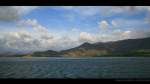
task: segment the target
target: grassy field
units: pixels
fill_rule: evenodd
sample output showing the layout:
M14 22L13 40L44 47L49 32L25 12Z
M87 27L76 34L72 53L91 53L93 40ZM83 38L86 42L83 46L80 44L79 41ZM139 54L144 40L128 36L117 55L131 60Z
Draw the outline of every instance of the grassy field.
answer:
M122 57L133 57L131 56L135 57L134 56L138 57L136 56L141 57L150 56L150 51L148 50L139 50L135 51L123 52L109 52L105 51L91 50L88 50L84 51L78 51L70 52L66 54L65 55L65 56L69 56L76 57L77 56L78 57L82 56L80 57L85 57L89 56L94 57L115 57L113 56L117 57L115 56Z

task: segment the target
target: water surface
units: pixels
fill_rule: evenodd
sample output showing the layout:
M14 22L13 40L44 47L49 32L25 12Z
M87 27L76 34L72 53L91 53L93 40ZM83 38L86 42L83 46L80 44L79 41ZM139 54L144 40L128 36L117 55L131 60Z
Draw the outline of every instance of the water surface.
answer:
M83 58L73 58L53 57L40 57L26 58L12 57L8 57L10 58L2 57L4 58L0 58L0 78L118 78L116 79L123 78L150 78L150 57L97 57L91 58L93 57Z

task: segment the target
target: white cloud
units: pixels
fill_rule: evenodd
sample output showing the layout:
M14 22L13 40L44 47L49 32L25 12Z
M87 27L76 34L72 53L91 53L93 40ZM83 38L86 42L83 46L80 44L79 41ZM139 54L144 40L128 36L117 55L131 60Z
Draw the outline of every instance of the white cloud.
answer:
M75 7L71 6L61 6L61 8L68 10L71 10Z
M72 11L79 14L83 16L92 16L96 15L109 16L119 13L121 13L125 11L129 11L128 12L133 9L135 8L132 6L61 6L63 7L59 7L66 10Z
M79 40L82 42L94 42L95 41L95 37L89 33L85 32L81 32L79 36Z
M81 30L78 28L72 28L71 32L72 31L75 32L79 32Z
M24 30L20 29L16 30L18 31L4 32L0 31L0 47L1 51L0 53L6 51L13 51L11 50L20 51L37 51L54 50L62 50L72 48L77 46L85 42L96 43L94 42L99 42L114 41L126 39L133 38L140 38L150 36L150 30L125 30L115 29L110 33L101 34L103 33L92 34L87 32L80 32L78 38L72 38L72 36L71 35L67 36L60 35L57 33L58 34L53 34L53 38L51 38L51 35L46 35L46 37L45 37L42 35L40 35L44 37L35 37L39 35L39 33L35 31L36 32L32 32L24 28ZM74 33L71 34L74 35Z
M132 9L135 10L145 10L150 11L150 6L133 6Z
M114 20L112 20L111 24L113 25L111 26L117 27L118 25L118 23Z
M103 29L107 29L109 26L108 22L104 20L100 21L99 24L98 22L99 28Z
M150 37L150 29L148 28L149 29L144 29L138 28L140 29L135 29L131 30L132 32L131 34L130 32L130 37L133 38L139 38Z
M27 31L17 30L19 31L4 32L0 32L0 47L1 45L0 49L1 51L0 50L0 54L2 50L2 52L8 52L10 50L16 50L13 52L20 52L18 51L25 52L41 51L50 50L62 50L74 47L78 45L79 45L77 41L69 38L70 37L66 37L64 38L60 36L60 38L59 38L55 36L54 35L52 39L51 36L46 35L46 37L43 36L43 35L40 37L35 37L40 33L34 32L34 34L29 31L25 30Z
M122 35L125 36L129 36L131 33L131 31L127 30L128 31L124 31Z
M23 14L26 14L33 10L38 8L38 6L13 6L11 7L15 9L19 12L17 13L21 15Z
M31 48L32 50L35 44L33 44L33 40L32 36L29 32L25 31L23 31L19 30L21 31L16 32L18 31L14 32L2 32L0 33L1 37L0 39L2 42L2 40L5 42L0 44L1 45L5 46L5 48L10 49L14 49L21 50L25 51L23 50L28 50L28 48L30 52Z
M18 22L20 28L16 28L16 31L1 31L0 34L0 45L1 49L0 54L2 50L2 52L6 52L4 51L8 52L10 50L14 50L14 52L20 51L23 52L41 51L50 50L62 50L75 47L76 46L80 44L80 42L76 39L70 37L72 36L66 36L62 35L57 32L58 33L50 32L48 31L46 27L42 26L36 19L26 19L28 20L23 20ZM28 28L28 26L31 26L31 29ZM33 29L35 31L30 31Z
M145 21L150 22L150 6L123 6L120 8L124 11L121 12L126 12L122 9L126 9L128 12L125 13L133 14L144 10L148 12L147 13L145 17Z
M0 9L1 13L0 11L0 20L3 21L11 21L19 19L21 15L23 15L27 13L28 13L34 9L38 8L34 6L1 6Z
M63 7L59 7L66 10L72 11L80 15L85 16L93 16L99 13L99 7L97 6L61 6Z
M113 19L111 23L114 29L115 28L117 27L118 28L127 27L125 28L130 28L130 29L134 27L141 27L143 25L148 25L149 23L148 24L146 20L137 20L133 19L127 20L129 19L124 19L118 18L120 19L116 18L118 19Z
M84 17L88 16L86 17L92 16L99 15L103 17L108 17L118 14L126 14L128 16L136 14L136 13L144 10L149 11L150 11L150 6L61 6L57 8L61 8L65 10L71 11L80 15ZM149 14L148 14L146 18L149 17Z
M149 37L150 35L150 30L145 29L147 30L141 30L143 29L139 30L138 29L136 30L127 30L115 29L110 33L102 33L92 34L85 32L81 32L79 38L80 43L87 42L93 43L100 42L114 41L126 39L133 39L140 38Z
M88 16L93 16L99 13L99 8L95 6L88 6L84 7L79 7L78 10L75 11L80 12L81 15Z
M56 9L59 8L60 8L70 11L72 11L79 14L83 16L92 16L96 15L107 16L111 16L118 13L122 13L124 12L129 13L133 12L133 13L140 10L144 10L142 9L150 11L150 7L148 6L60 6L58 7L52 7ZM26 14L35 9L39 7L37 6L1 6L0 9L0 11L4 11L2 12L0 12L0 20L15 20L17 19L22 15Z
M41 32L46 33L48 32L47 28L46 28L38 23L36 19L26 19L28 20L23 20L19 22L21 25L27 25L28 27L28 25L33 27L34 30L38 32L39 32L43 33Z
M114 29L111 35L113 36L113 39L112 40L116 41L114 40L119 40L128 39L132 37L130 36L132 32L133 31L127 30L123 30L125 31L118 29L115 30Z
M73 28L71 34L66 34L66 36L60 34L59 35L60 31L55 32L51 32L45 27L41 24L35 19L26 19L28 20L23 20L17 23L24 29L19 28L21 29L18 28L18 31L4 32L1 31L0 34L0 48L1 52L11 50L31 51L42 50L61 50L71 48L77 46L82 43L85 42L92 42L90 43L98 42L113 41L131 38L139 38L146 37L150 36L150 30L146 30L142 29L140 30L136 29L130 30L118 30L120 29L108 30L112 32L108 33L99 33L93 34L79 30L78 28ZM1 6L0 9L1 10L5 12L0 12L0 20L14 20L18 18L18 16L19 16L28 12L34 9L34 6L33 9L29 7L4 7L4 10ZM102 20L102 21L98 23L99 27L100 28L105 29L109 28L110 24L111 24L118 27L121 25L131 25L135 24L139 25L144 24L146 23L143 21L129 20L121 19L123 20L115 19L109 24L106 20ZM98 9L100 8L98 7L91 7L91 10L90 7L81 8L79 6L78 10L71 6L72 7L68 7L67 10L73 10L76 12L80 13L80 15L91 16L95 15L103 11L108 12L108 9L107 11L104 6L100 9L104 8L102 11ZM115 13L119 13L123 11L122 8L117 7L117 9L116 9L113 7L109 13L108 15L112 13L111 12ZM74 38L75 33L73 32L78 32L77 38ZM125 8L125 10L129 10L131 8ZM149 10L149 8L145 8L145 10ZM35 31L31 32L33 31L29 31L33 29ZM28 29L28 26L31 26L29 27ZM29 29L30 27L32 28L30 29ZM81 12L82 10L82 14Z

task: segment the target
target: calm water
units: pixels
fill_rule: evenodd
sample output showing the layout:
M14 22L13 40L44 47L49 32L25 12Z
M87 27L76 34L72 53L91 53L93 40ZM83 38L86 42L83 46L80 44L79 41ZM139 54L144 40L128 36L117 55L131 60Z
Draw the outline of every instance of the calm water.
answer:
M105 57L87 58L52 58L48 57L44 58L37 57L33 58L21 58L15 57L13 58L0 58L0 78L118 78L150 78L150 58L146 57Z

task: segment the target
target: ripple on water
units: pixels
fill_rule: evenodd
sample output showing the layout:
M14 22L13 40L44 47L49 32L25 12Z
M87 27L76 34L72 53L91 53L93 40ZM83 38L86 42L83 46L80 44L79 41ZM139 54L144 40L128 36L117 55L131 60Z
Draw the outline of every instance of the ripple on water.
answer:
M19 59L18 57L16 62L13 57L13 61L0 61L0 78L150 78L150 58L141 58L143 59L135 58L104 58L84 59L61 59L52 59L48 58L46 61L43 57L43 61L40 59L32 61L30 58L30 60L22 61L23 60L22 58L20 62L18 59Z

